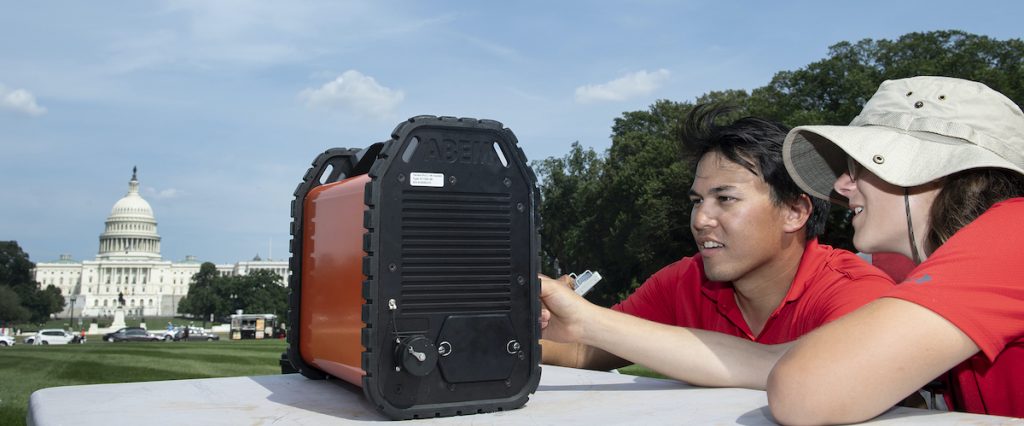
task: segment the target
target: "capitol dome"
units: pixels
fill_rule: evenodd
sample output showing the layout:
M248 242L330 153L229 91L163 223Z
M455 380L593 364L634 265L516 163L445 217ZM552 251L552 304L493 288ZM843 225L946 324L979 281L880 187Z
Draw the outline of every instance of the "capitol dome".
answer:
M136 189L130 190L128 194L115 203L108 218L134 216L145 218L154 219L154 215L151 207L148 202L139 195ZM133 182L137 183L134 179Z
M138 190L137 169L133 167L133 174L129 184L129 190L127 194L115 203L105 223L105 230L100 236L100 245L98 258L107 259L115 258L148 259L160 259L160 238L157 232L157 223L151 207L147 201L140 196Z

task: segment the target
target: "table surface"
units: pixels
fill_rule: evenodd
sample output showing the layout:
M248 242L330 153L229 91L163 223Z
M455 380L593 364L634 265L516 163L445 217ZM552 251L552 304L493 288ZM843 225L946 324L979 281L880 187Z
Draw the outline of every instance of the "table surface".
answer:
M38 390L30 396L28 419L29 425L92 425L96 424L189 425L247 424L252 425L310 425L360 423L388 421L366 401L360 388L338 380L314 381L297 374L184 380L57 387ZM420 420L414 424L617 424L632 423L655 424L734 424L751 425L772 424L765 392L731 388L698 388L674 381L543 365L540 386L523 408L502 412ZM1021 424L1019 420L1002 417L896 408L873 420L878 423L921 424Z

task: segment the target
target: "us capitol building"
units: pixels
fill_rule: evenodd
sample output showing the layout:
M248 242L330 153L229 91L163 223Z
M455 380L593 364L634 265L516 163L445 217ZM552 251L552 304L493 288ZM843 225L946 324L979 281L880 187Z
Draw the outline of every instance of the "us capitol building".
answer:
M164 261L160 254L161 238L157 232L157 223L152 209L148 202L140 196L136 170L134 169L127 194L115 203L105 223L105 230L99 237L99 251L94 261L73 261L70 255L61 255L58 261L36 263L35 279L42 286L53 285L60 289L67 302L64 311L57 316L96 317L112 315L118 304L119 295L123 295L125 312L130 316L174 316L179 302L187 293L192 276L199 272L201 263L191 255L181 262ZM244 275L257 270L271 270L281 277L280 285L286 285L289 273L287 260L263 260L257 255L253 260L215 266L221 276Z

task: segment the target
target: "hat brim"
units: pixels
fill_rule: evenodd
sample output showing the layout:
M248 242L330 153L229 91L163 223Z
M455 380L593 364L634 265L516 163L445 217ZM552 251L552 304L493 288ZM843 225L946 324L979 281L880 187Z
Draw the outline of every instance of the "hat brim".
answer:
M833 189L834 182L846 171L846 156L851 157L862 166L886 182L902 187L914 187L960 171L976 168L1003 168L1023 173L1022 169L992 152L962 139L948 137L926 132L909 132L882 126L800 126L791 130L785 140L782 148L784 164L796 184L813 196L846 205L848 200Z

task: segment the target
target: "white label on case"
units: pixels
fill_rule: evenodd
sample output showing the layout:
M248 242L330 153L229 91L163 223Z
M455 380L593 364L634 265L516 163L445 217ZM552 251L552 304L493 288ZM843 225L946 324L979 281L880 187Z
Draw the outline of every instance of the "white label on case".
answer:
M438 173L411 172L410 175L410 185L417 187L437 187L439 188L444 186L444 174Z

